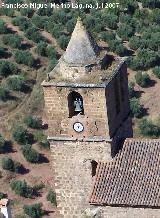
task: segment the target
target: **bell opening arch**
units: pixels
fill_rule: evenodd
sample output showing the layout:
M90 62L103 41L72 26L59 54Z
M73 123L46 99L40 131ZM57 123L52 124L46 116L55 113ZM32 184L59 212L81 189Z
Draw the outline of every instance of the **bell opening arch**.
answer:
M68 98L68 102L69 118L70 118L79 114L83 115L84 113L83 100L82 96L77 92L73 91L69 93Z

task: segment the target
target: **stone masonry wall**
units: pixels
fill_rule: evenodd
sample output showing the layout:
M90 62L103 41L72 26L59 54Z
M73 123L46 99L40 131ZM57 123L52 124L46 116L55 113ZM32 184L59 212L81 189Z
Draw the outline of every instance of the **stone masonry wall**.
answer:
M119 207L111 207L107 206L105 207L101 207L100 209L102 212L102 218L159 218L160 212L160 210L159 209L143 208Z
M127 65L123 64L119 72L114 79L110 82L106 88L106 96L107 112L109 127L109 132L111 139L119 127L124 121L128 116L130 110L129 105L128 86L128 82L126 66ZM116 100L115 95L119 95L120 105L120 110L118 114L117 115L116 108ZM119 87L115 87L115 80L117 80L119 84ZM132 135L129 136L132 137Z
M68 94L72 91L76 91L82 96L83 100L84 112L84 116L77 117L80 122L82 117L82 123L85 117L88 127L86 125L87 133L84 130L84 136L92 137L93 136L99 136L106 137L108 133L108 122L106 105L105 92L105 88L80 88L74 89L68 88L62 87L64 88L49 86L51 87L43 87L44 91L45 107L44 112L46 121L48 125L48 136L66 136L71 137L74 133L72 122L73 118L69 118L68 101ZM80 134L76 136L79 137Z
M110 144L103 142L95 142L97 143L89 142L68 142L70 141L63 142L59 142L51 141L52 164L54 171L55 185L55 189L57 194L57 198L58 210L61 215L56 214L56 218L62 217L65 218L80 218L83 211L89 206L88 202L93 180L92 173L91 160L107 162L106 161L110 160Z
M133 136L132 121L131 117L129 117L125 120L124 120L118 129L115 133L114 137L112 139L112 144L111 142L112 146L110 147L112 147L111 152L113 158L119 151L119 149L123 148L122 147L122 145L124 141L124 139L128 138L132 138Z

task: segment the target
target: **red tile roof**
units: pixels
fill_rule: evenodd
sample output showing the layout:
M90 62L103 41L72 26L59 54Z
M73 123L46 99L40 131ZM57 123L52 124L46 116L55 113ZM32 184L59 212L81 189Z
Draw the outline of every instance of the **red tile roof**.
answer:
M112 161L105 163L99 162L97 167L94 185L91 195L90 200L91 205L92 204L117 205L140 206L156 207L160 206L160 139L155 140L145 139L126 139L123 148L120 152Z

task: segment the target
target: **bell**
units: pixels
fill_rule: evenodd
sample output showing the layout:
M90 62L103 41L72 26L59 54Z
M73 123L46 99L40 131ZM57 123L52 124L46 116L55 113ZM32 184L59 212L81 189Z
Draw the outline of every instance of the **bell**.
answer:
M76 98L76 100L74 102L75 112L81 112L82 110L82 104L81 100Z

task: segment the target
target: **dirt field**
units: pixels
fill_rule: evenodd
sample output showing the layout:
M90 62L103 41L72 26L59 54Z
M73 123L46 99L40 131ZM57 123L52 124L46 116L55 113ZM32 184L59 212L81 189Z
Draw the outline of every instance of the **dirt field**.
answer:
M54 190L53 183L54 176L53 171L51 168L51 155L49 150L40 149L36 143L31 146L36 149L43 157L43 162L38 164L34 164L27 162L23 156L19 145L14 142L11 136L11 127L14 123L21 122L24 115L28 113L31 104L33 100L32 97L32 92L27 94L21 93L16 93L16 92L12 95L17 95L18 99L19 99L18 104L15 108L11 108L10 111L8 106L11 102L7 102L0 105L0 121L1 123L0 128L0 132L3 133L3 137L7 140L11 140L12 144L9 148L7 154L0 154L0 161L3 157L7 156L11 157L13 160L18 161L24 166L25 170L24 174L18 174L3 170L0 165L0 177L1 175L0 184L0 191L7 195L7 197L11 200L12 214L13 218L17 218L17 215L23 214L23 207L25 204L42 203L44 207L42 207L47 213L46 217L53 217L56 207L46 200L46 195L50 189ZM39 191L38 195L32 199L20 197L12 192L10 186L10 182L12 179L21 180L25 180L29 185L33 186L41 184L44 184L44 188ZM8 18L6 21L8 28L12 31L17 33L23 37L25 41L32 45L31 52L34 51L35 43L25 38L23 32L19 30L20 29L12 24ZM35 81L36 85L41 83L45 75L42 75L43 68L40 72L33 71L30 79ZM42 106L41 104L39 110L34 114L38 116L42 116ZM52 36L48 33L43 32L44 37L48 38ZM47 63L43 57L42 64L46 65ZM54 44L55 40L52 38L50 42ZM22 68L26 66L22 66ZM33 85L32 91L34 87Z
M146 117L152 120L156 123L160 116L160 79L159 79L153 74L151 70L147 72L149 74L151 79L151 83L149 87L145 88L140 87L140 86L135 83L135 88L136 94L140 101L140 104L143 105L144 111L144 117ZM134 118L133 121L134 138L135 137L144 137L140 135L138 128L138 121L139 119ZM131 71L133 70L128 69L129 77L129 81L135 81L134 77L136 73L137 72Z
M20 150L20 145L14 144L11 151L6 155L13 158L11 159L18 161L25 167L26 171L23 175L19 174L12 173L8 171L1 170L0 188L0 192L7 194L9 199L11 199L12 203L12 209L13 217L16 217L17 214L22 214L23 212L22 208L24 204L41 203L43 203L43 209L47 211L48 213L47 217L53 217L54 212L55 208L51 203L46 200L46 195L51 188L54 189L53 184L54 184L53 179L54 176L52 171L50 162L51 160L49 151L42 150L40 149L35 145L33 145L38 152L45 156L44 160L45 159L43 163L37 164L32 164L27 162L24 158ZM45 186L39 193L37 198L29 199L25 198L15 195L14 192L10 190L9 182L15 178L18 180L26 180L29 185L34 186L40 184L44 184ZM0 158L5 157L1 153Z

